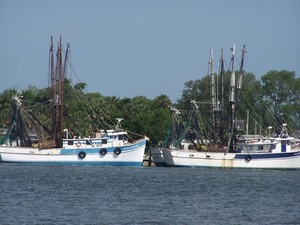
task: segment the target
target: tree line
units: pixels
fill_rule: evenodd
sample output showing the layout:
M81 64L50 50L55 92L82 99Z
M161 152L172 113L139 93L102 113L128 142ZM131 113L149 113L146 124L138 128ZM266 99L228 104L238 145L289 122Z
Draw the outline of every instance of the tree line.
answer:
M85 93L86 83L79 82L73 85L70 79L65 79L64 92L64 128L68 129L70 135L90 136L101 129L112 129L111 125L117 124L115 118L123 118L122 125L123 129L130 131L129 135L133 138L141 135L149 137L151 145L156 145L165 138L168 129L171 125L171 106L181 110L189 110L191 107L191 100L198 102L200 111L207 115L211 114L210 93L211 88L210 77L208 74L201 79L186 81L181 97L173 103L167 95L162 94L153 99L149 99L143 96L138 96L131 98L120 98L113 96L104 96L99 93ZM238 119L248 123L250 133L258 132L262 134L266 134L268 126L280 127L282 123L287 123L290 130L292 132L300 128L300 80L294 72L284 70L282 71L270 71L257 80L252 73L244 73L243 83L237 116ZM40 89L30 85L28 88L23 90L19 93L13 89L4 90L0 95L0 123L2 128L6 128L10 126L12 116L11 111L12 98L17 95L22 96L23 105L29 109L41 122L50 125L50 109L49 105L50 93L49 88ZM225 72L225 83L224 81L225 92L224 101L228 101L228 93L230 78L230 72ZM239 132L245 132L245 127L242 127Z

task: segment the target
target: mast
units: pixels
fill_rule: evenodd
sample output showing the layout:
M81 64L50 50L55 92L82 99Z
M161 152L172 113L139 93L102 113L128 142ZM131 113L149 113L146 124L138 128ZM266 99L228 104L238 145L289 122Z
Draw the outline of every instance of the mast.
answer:
M65 61L63 64L62 49L62 40L61 35L59 42L57 46L56 59L56 65L54 62L54 57L53 38L51 37L50 57L51 83L51 105L50 103L51 111L51 132L53 139L54 137L56 147L61 147L62 144L61 141L63 134L63 99L64 85L64 81L66 70L66 62L68 58L69 45L68 45L65 57Z
M222 111L222 118L224 118L224 56L223 49L222 47L221 51L220 68L221 66L220 70L221 82L221 105L220 107Z
M240 100L240 95L242 87L242 83L244 71L243 70L244 60L244 56L246 52L245 48L245 44L241 50L242 52L242 56L237 85L236 90L237 88L236 98L234 98L235 87L235 83L234 65L235 45L233 48L232 66L231 81L230 85L231 91L230 95L231 115L231 127L230 132L229 151L233 151L233 145L235 140L236 128L237 114L237 110L238 104Z
M64 77L66 76L67 72L67 62L69 57L70 47L69 43L68 42L67 47L65 55L64 64L64 69L63 73Z
M51 78L50 95L50 101L51 119L51 128L52 134L53 136L53 132L55 129L56 120L55 115L55 106L56 86L56 81L54 69L54 55L53 42L53 38L51 35L51 41L50 54L50 74Z
M215 74L213 70L213 49L210 50L210 54L209 63L210 67L211 85L211 92L212 110L212 120L213 128L216 129L216 112L217 108L216 99L216 81Z
M59 112L60 124L60 140L62 139L63 135L63 122L64 114L63 116L64 102L64 82L67 72L67 64L69 56L69 52L70 46L71 45L67 44L67 48L65 53L65 57L63 66L63 70L61 74L60 81L60 108Z
M245 46L244 44L242 50L241 48L242 54L241 63L240 67L238 80L237 83L237 96L236 100L237 104L239 102L240 94L242 87L242 82L244 73L243 69L244 63L244 56L246 52L245 47Z
M235 73L234 69L235 61L235 46L234 44L232 49L231 47L232 54L231 61L231 69L230 88L229 98L230 114L230 138L228 144L228 150L231 151L233 150L235 128Z
M224 58L223 47L221 50L220 67L221 86L221 103L220 107L221 113L220 124L220 128L219 133L220 141L223 145L224 141L224 121L225 117L224 112Z
M231 74L230 85L230 89L229 102L233 104L235 101L235 73L234 69L235 65L235 46L234 44L232 49L231 47L232 52L231 63Z
M58 50L58 64L59 62L58 68L58 72L57 77L58 81L57 86L57 128L56 143L59 148L61 144L62 135L63 131L63 102L64 76L64 71L62 59L62 44L61 35L60 38Z

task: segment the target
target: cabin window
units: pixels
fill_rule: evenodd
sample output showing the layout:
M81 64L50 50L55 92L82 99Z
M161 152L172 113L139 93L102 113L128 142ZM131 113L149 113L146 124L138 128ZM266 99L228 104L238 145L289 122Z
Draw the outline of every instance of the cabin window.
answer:
M102 144L107 144L107 139L102 139Z
M93 143L91 141L87 140L86 141L86 145L91 145Z
M243 146L239 145L236 146L236 151L239 152L243 151Z
M68 141L68 145L73 145L75 143L72 141Z
M259 145L258 148L258 150L263 150L263 145Z
M124 139L124 135L118 135L118 140L123 140Z
M276 149L276 145L274 144L272 144L271 147L271 149Z

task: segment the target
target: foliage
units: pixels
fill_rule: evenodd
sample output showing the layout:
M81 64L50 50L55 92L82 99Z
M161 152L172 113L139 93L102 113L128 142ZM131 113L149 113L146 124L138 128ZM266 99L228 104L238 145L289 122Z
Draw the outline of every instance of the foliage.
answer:
M110 97L105 97L98 93L84 93L86 83L79 83L72 85L71 81L66 78L64 88L64 128L68 129L70 137L75 136L91 136L102 129L113 129L116 125L116 118L123 118L122 125L125 130L132 131L129 135L133 138L144 136L150 137L151 144L156 145L160 140L164 139L164 134L169 126L170 118L169 109L172 104L170 99L166 95L157 96L154 100L150 100L143 96L121 99L114 96ZM46 127L50 128L50 92L49 88L39 89L33 86L29 87L17 95L22 97L23 105L30 109L31 113L43 123ZM13 97L18 93L15 90L11 89L3 92L0 96L0 107L1 111L0 116L2 127L6 127L10 126L11 116L11 105Z
M267 106L269 110L268 113L269 117L263 119L267 121L273 120L271 124L277 127L282 123L286 123L293 129L299 126L300 102L300 78L296 78L296 76L294 72L284 70L282 71L270 71L261 78L262 86L262 97Z
M4 128L9 126L11 122L11 113L12 115L11 108L12 100L15 95L16 95L16 91L13 89L6 89L0 96L0 118L1 128Z
M144 135L150 138L150 144L155 146L159 142L164 140L169 127L171 126L171 120L172 116L170 110L172 103L168 96L164 95L158 96L152 100L143 96L139 96L132 98L120 98L113 96L103 96L99 93L85 93L86 84L81 82L73 85L71 81L66 78L64 88L64 128L67 128L71 137L75 135L86 136L90 136L102 129L112 129L116 124L116 118L123 118L122 125L124 130L131 131L130 135L133 139ZM248 114L250 115L249 126L249 133L259 132L255 128L259 122L264 129L270 126L278 126L285 121L293 129L299 128L300 114L300 79L296 77L295 72L283 71L270 71L266 75L262 76L261 81L256 80L254 75L250 73L244 73L243 83L241 95L238 104L237 119L246 122ZM207 122L211 120L210 76L204 76L203 79L187 81L181 97L175 104L176 108L183 110L189 110L191 107L191 100L198 102L201 113ZM17 95L23 95L23 104L31 110L33 114L48 126L50 125L49 88L39 89L33 86L30 86ZM10 126L11 112L11 100L17 93L14 89L9 89L0 94L0 122L4 128ZM224 76L224 111L227 111L230 106L228 101L229 97L228 94L230 79L230 73L228 70ZM218 87L221 88L221 80L218 75ZM218 101L222 102L220 89ZM240 132L246 133L245 126ZM231 115L225 113L226 119Z

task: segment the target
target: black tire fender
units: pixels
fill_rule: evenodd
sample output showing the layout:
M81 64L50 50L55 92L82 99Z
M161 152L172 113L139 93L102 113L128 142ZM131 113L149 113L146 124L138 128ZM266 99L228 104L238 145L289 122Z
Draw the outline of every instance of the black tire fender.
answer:
M107 149L103 148L101 150L100 148L99 154L104 156L105 155L107 154Z
M246 157L245 155L245 160L249 162L250 161L252 160L252 156L251 155L247 155Z
M86 157L86 153L84 151L80 151L78 154L78 156L80 159L84 159Z
M120 152L122 152L120 148L116 148L114 151L115 154L118 155L122 153Z

